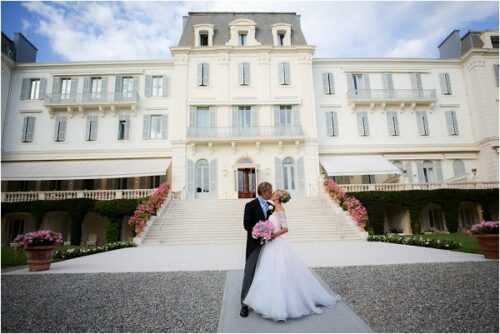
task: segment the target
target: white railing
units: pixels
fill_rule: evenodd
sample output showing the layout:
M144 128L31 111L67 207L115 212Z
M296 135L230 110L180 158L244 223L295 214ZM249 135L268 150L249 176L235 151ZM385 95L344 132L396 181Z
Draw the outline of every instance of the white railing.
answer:
M427 101L429 100L433 101L436 100L436 89L417 90L419 89L397 89L393 90L383 89L359 89L357 90L349 90L347 93L348 98L355 101L357 100L388 101L394 100L395 101L414 101L423 100Z
M2 192L2 202L25 202L41 200L60 200L82 198L97 200L131 199L146 197L153 193L155 189L121 189L117 190L81 190L59 191L37 191L15 192Z
M87 105L98 104L129 103L135 103L138 101L139 97L137 90L134 90L129 92L101 92L73 94L47 94L45 97L45 105L49 106L70 105Z
M492 189L499 188L499 182L455 182L451 183L447 182L441 183L411 183L407 184L401 183L390 183L368 184L337 184L347 192L381 191L398 191L421 190L450 189Z
M264 137L268 138L277 137L299 137L303 136L303 131L301 126L292 126L290 127L252 127L248 128L224 127L211 127L203 128L189 127L188 129L187 136L193 138L255 138Z

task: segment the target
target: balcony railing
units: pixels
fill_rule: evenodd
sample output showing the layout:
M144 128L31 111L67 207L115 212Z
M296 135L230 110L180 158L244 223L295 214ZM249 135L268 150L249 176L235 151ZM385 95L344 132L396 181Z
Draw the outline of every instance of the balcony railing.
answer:
M220 139L243 138L279 138L302 137L303 133L302 127L298 126L294 126L292 127L260 127L242 128L224 127L200 128L192 127L188 128L187 136L190 138L207 138Z
M121 189L117 190L80 190L58 191L34 191L12 192L2 192L2 202L25 202L41 200L60 200L82 198L97 200L131 199L146 197L153 193L155 189Z
M430 101L436 101L436 89L417 90L419 89L398 89L394 90L380 89L360 89L358 90L348 90L348 97L351 101L382 102L386 101L388 102L392 101L397 102L407 102Z
M101 105L124 104L134 104L138 102L139 97L138 92L135 90L128 92L104 92L76 94L47 94L45 98L45 105L49 107L68 106L82 106Z
M499 188L499 182L460 182L462 183L455 182L451 183L447 182L441 183L411 183L407 184L401 183L390 183L368 184L337 184L347 192L383 191L398 191L421 190L450 189L494 189Z

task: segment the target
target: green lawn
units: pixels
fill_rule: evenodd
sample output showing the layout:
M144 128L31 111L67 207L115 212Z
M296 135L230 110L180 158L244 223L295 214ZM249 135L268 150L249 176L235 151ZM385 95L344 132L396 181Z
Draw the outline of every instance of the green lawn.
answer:
M477 237L461 232L445 234L436 233L432 234L424 234L420 236L430 239L449 240L455 241L460 243L463 245L459 248L455 250L472 253L480 253L479 241L478 241Z

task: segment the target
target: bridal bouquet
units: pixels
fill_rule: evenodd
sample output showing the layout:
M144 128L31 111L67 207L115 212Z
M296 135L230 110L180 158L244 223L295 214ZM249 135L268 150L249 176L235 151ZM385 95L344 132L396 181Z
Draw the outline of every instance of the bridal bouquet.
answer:
M273 223L268 220L264 220L266 221L260 221L256 224L252 230L252 237L255 239L260 239L260 241L261 245L271 239L271 237L273 230Z

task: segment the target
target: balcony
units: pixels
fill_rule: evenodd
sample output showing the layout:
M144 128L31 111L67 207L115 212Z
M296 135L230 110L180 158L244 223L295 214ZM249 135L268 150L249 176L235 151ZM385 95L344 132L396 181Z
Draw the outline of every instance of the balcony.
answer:
M191 127L187 129L187 137L189 142L210 141L271 141L296 140L303 139L304 134L301 126L294 126L292 127L263 127L241 128L225 127L199 128Z
M348 100L353 106L360 105L368 105L372 107L379 105L383 107L390 104L393 105L398 105L402 107L408 106L413 107L417 105L426 105L432 107L436 100L436 90L434 89L421 90L415 89L398 89L394 90L378 89L361 89L359 90L349 90L347 93Z
M400 191L423 190L450 189L498 189L498 182L478 181L480 182L452 182L430 183L389 183L367 184L337 184L347 192L355 192L378 191Z
M124 109L135 110L137 104L139 99L138 91L132 91L125 94L123 93L110 92L90 93L76 94L72 95L64 94L47 94L44 101L44 105L51 111L62 111L60 110L71 111L98 110L100 111L109 110L113 111L119 109Z

